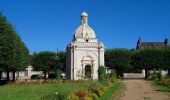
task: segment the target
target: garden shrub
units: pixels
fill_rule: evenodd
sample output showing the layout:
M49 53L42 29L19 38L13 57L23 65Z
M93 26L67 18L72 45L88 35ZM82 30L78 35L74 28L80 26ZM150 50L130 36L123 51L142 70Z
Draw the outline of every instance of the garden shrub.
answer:
M98 100L99 98L96 94L92 93L91 96L92 96L92 100Z
M86 90L80 90L74 93L72 93L68 96L68 100L99 100L99 98L96 94Z
M90 85L89 85L87 90L79 90L76 92L72 93L68 96L68 100L99 100L99 96L100 97L114 84L109 80L107 79L104 67L100 67L99 70L100 75L99 73L100 80L98 81L82 81L84 82L88 82L88 83L90 82ZM115 77L115 71L113 75L112 73L114 79Z
M111 69L111 75L110 73L111 78L116 79L117 78L116 74L116 70L115 69Z
M158 81L162 81L163 80L162 71L163 70L156 71L154 68L153 73L150 73L147 79L150 80Z
M55 73L56 75L56 79L59 80L61 79L61 72L58 68Z
M68 96L68 100L79 100L79 97L77 96L73 93Z
M84 98L84 100L99 100L98 96L96 94L89 92L88 92Z
M100 82L101 80L101 82L106 80L106 71L104 67L105 66L100 66L98 70L98 77Z
M160 81L155 81L156 84L168 87L170 88L170 78L165 78Z
M157 81L159 81L163 80L162 71L160 68L157 74Z

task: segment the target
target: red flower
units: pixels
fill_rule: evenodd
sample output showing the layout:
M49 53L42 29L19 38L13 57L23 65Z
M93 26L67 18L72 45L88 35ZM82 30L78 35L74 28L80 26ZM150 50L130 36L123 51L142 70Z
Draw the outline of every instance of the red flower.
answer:
M74 94L79 97L81 99L83 99L85 97L85 93L81 91L79 91Z

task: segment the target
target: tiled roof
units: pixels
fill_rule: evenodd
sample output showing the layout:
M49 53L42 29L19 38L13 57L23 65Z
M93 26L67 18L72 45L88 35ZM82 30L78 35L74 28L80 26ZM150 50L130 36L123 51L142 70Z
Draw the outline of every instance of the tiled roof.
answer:
M139 48L165 48L163 47L168 46L163 42L141 42L141 45L140 43Z

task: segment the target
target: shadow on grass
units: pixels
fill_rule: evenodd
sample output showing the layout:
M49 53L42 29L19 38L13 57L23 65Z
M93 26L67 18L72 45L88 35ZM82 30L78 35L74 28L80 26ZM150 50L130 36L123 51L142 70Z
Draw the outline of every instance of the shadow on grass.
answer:
M7 84L7 80L0 80L0 86L3 85Z

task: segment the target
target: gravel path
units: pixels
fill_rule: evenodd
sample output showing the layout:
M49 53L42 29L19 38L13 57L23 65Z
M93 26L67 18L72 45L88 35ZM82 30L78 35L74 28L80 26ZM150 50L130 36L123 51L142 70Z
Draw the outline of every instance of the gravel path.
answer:
M126 88L124 92L120 98L120 100L170 100L170 98L169 94L162 92L154 91L154 89L152 87L147 81L143 80L123 80L123 82L126 86Z

